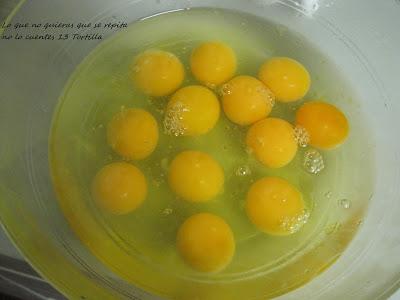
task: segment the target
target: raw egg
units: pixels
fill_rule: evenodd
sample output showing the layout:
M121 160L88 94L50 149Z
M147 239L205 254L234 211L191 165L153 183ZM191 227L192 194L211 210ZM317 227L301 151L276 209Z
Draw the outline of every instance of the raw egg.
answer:
M246 143L250 150L256 157L259 161L268 167L273 168L278 168L283 167L290 163L296 155L298 148L297 142L294 135L294 129L292 125L283 119L273 118L267 118L255 123L249 130L246 137Z
M177 235L177 248L186 263L198 271L203 272L216 272L221 270L227 266L232 260L235 250L235 243L234 236L230 227L223 219L215 215L207 213L201 213L192 216L185 221L181 226Z
M205 202L211 200L221 192L224 184L224 173L220 165L208 154L198 151L186 151L177 155L172 162L169 168L168 180L171 188L177 195L190 202Z
M164 120L164 126L167 132L168 133L177 136L196 136L205 134L215 127L220 115L220 105L217 97L212 91L205 87L194 85L179 89L171 98L167 106L165 119Z
M266 177L254 183L251 187L247 195L246 204L246 211L249 218L252 223L263 232L273 235L289 235L296 232L308 221L309 215L305 209L305 204L302 195L297 188L285 180L277 177Z
M267 117L270 113L274 104L275 99L272 93L262 82L255 78L250 76L239 76L234 78L222 87L222 102L224 111L227 117L234 123L245 126L250 125L262 119Z
M108 212L119 215L130 213L139 207L145 199L147 194L147 183L144 175L138 168L128 163L122 162L110 164L102 168L96 175L93 181L92 188L92 195L97 205Z
M264 63L259 71L259 78L274 94L277 101L284 102L291 102L299 100L305 96L310 88L311 82L310 75L304 66L297 61L293 59L285 57L277 57L271 59Z
M349 124L345 115L336 107L330 104L320 101L313 101L305 104L296 112L296 124L303 127L308 133L310 137L310 145L322 149L332 149L343 143L346 139L349 133Z
M159 136L157 121L155 119L149 112L141 109L125 109L115 115L109 124L107 130L107 136L109 145L113 148L113 150L126 159L135 160L140 160L149 156L155 149L157 145Z
M180 87L184 79L185 74L184 67L180 60L173 54L169 52L158 50L148 50L138 55L134 60L131 70L131 77L136 87L140 89L144 93L151 96L158 97L170 95L172 93Z
M190 63L192 72L195 78L202 83L208 86L214 87L224 83L233 77L236 71L237 65L236 56L232 48L225 44L220 42L206 42L195 48L192 54Z

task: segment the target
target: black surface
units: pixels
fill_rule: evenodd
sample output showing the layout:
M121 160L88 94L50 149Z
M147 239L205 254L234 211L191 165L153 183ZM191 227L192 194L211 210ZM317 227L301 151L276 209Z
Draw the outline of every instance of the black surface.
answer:
M0 294L0 300L24 300L22 299L13 297L8 295L2 294Z
M49 298L49 299L64 300L65 298L49 284L36 273L26 262L8 257L0 255L0 300L3 299L37 300ZM8 298L4 295L9 295L15 298Z

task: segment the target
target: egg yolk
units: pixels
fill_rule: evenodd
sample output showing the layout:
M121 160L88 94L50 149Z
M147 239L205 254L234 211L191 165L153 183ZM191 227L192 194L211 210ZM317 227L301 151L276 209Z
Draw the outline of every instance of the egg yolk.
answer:
M157 122L153 116L145 110L139 109L125 109L115 115L109 124L107 130L107 136L109 145L113 148L113 150L126 159L139 160L146 158L154 151L157 145L159 136Z
M128 163L120 162L108 165L102 168L96 175L93 181L92 188L92 194L95 201L99 207L111 213L119 215L130 213L139 207L145 199L147 194L147 183L144 175L138 168Z
M177 235L177 247L179 252L187 264L198 271L203 272L216 272L221 270L227 266L232 260L235 250L235 243L233 234L229 225L221 218L212 214L206 213L202 213L191 216L181 226Z
M296 112L296 124L304 127L310 136L310 145L322 149L331 149L343 143L349 134L349 124L347 119L343 113L336 107L330 104L319 101L313 101L305 104Z
M237 76L222 87L222 102L224 111L227 117L234 123L245 126L250 125L268 116L272 109L275 100L274 96L271 92L262 82L251 76Z
M291 124L284 120L276 118L268 118L255 123L249 130L246 137L246 143L249 148L254 154L259 161L268 167L273 168L280 168L290 163L297 153L298 147L294 134L294 129Z
M220 105L218 99L214 93L207 88L200 86L188 86L177 91L171 98L167 106L164 124L167 133L177 136L181 135L186 136L196 136L205 134L215 127L220 115Z
M299 100L305 96L310 88L311 80L308 72L302 64L292 59L284 57L277 57L269 60L263 64L259 72L259 78L275 95L277 101L284 102L291 102Z
M299 230L308 220L308 215L305 211L305 205L301 193L292 185L288 182L280 178L272 177L266 177L254 183L251 187L247 195L246 204L246 211L249 218L252 223L263 232L273 235L289 235Z
M228 46L220 42L206 42L197 47L193 52L191 56L191 70L196 79L207 86L217 86L227 81L234 76L237 66L236 56L233 50Z
M180 87L184 79L185 74L184 67L180 60L173 54L168 52L157 50L148 50L138 55L134 60L131 70L131 77L136 87L140 89L144 93L151 96L158 97L170 95L172 93Z
M197 151L185 151L176 156L170 165L168 177L169 185L174 192L185 200L191 202L205 202L210 200L223 190L224 178L224 174L222 169L218 163L212 157L205 153Z

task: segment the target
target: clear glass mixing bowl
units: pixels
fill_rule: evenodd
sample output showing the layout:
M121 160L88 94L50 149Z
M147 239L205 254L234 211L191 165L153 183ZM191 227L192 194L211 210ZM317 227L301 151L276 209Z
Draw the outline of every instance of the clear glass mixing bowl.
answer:
M258 0L129 0L63 1L42 0L21 2L9 19L15 22L105 22L119 20L129 22L167 11L199 7L214 7L238 10L266 18L304 36L338 66L362 101L360 109L367 118L371 129L371 138L376 155L376 181L368 212L360 225L360 229L350 245L331 267L308 283L297 289L297 285L282 281L273 296L290 291L281 298L290 299L385 299L399 288L400 284L400 183L400 140L397 131L400 126L399 80L400 20L400 2L396 0L379 1L369 0L276 1ZM98 40L83 42L0 40L0 219L11 238L27 259L40 273L71 299L159 299L153 295L124 281L102 263L83 246L67 224L56 200L49 173L48 156L48 139L53 111L66 81L85 56L98 44ZM177 289L174 299L186 299ZM209 299L198 294L189 299ZM9 28L4 33L13 35L13 29ZM233 295L221 299L237 299ZM103 34L109 36L113 31L108 31ZM307 280L299 279L298 285Z

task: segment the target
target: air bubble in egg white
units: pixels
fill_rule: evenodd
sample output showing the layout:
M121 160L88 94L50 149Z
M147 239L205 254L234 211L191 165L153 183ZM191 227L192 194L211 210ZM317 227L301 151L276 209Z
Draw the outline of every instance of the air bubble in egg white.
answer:
M163 210L162 214L165 216L171 215L173 213L173 209L171 208L167 208Z
M302 210L304 211L300 214L294 217L288 217L281 220L281 224L280 225L282 229L292 234L298 232L308 221L310 217L310 212L307 210Z
M262 95L266 100L268 104L272 107L274 107L276 103L275 97L274 96L272 92L265 86L262 86L257 88L256 92Z
M339 206L345 209L349 209L351 206L351 201L348 199L340 199L338 202Z
M321 154L317 150L313 149L308 149L310 150L307 150L304 156L303 166L306 171L311 174L319 174L325 167L324 160Z
M222 96L230 95L232 93L231 89L231 85L229 84L224 84L219 91L219 94Z
M164 120L164 129L167 134L170 135L176 136L176 137L184 135L187 129L185 127L182 123L183 117L183 113L188 111L188 110L181 102L177 102L177 103L167 110Z
M308 146L310 141L310 136L306 129L304 127L297 125L294 129L294 136L296 141L300 147L304 148Z
M208 83L204 84L207 85L205 86L212 90L215 91L217 87L217 85L212 83Z
M249 166L246 165L244 166L239 167L236 171L236 175L241 177L246 176L248 176L252 174L251 170Z

